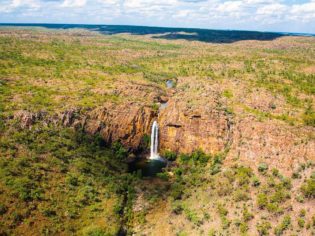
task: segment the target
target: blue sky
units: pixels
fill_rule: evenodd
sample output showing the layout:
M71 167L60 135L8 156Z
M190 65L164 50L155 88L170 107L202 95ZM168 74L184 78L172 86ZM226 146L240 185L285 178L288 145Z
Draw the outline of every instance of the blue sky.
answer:
M95 24L119 24L138 25L159 26L182 27L193 27L215 29L235 29L271 31L315 33L315 0L0 0L0 22L5 23L72 23Z

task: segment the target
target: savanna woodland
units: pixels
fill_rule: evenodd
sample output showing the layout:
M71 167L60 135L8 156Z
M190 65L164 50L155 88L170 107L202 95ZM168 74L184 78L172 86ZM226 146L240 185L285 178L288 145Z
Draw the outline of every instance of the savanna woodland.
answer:
M51 29L36 27L0 27L0 235L172 235L315 235L315 102L315 37L283 36L258 39L236 38L232 41L195 40L192 33L178 32L166 37L164 33L156 34L103 33L88 29ZM149 157L151 127L154 120L159 124L159 153L168 163L156 176L144 176L141 170L130 170L130 162Z

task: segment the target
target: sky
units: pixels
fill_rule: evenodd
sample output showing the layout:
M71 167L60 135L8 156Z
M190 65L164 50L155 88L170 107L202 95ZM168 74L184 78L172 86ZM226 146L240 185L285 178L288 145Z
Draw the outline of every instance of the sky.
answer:
M152 26L181 27L215 29L227 29L250 30L281 32L315 33L315 0L0 0L0 23L66 23L99 24L141 25Z

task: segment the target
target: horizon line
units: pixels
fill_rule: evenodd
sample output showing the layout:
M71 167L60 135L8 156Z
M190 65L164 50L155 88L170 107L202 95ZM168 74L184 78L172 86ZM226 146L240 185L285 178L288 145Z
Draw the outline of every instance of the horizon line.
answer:
M80 25L85 26L83 25L96 26L121 26L142 27L160 28L181 29L188 29L207 30L228 31L237 31L252 32L269 33L280 34L290 36L310 36L315 37L315 33L294 32L274 31L251 30L241 29L223 29L209 28L189 27L184 27L164 26L159 26L143 25L139 25L119 24L110 24L80 23L28 23L8 23L0 22L0 26L3 25L13 25L11 26L18 25L68 25Z

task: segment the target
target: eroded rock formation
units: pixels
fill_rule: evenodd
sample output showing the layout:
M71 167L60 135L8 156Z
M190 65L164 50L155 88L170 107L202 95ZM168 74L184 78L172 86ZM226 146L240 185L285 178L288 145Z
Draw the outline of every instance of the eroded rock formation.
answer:
M178 78L176 89L169 89L165 92L157 87L151 88L146 85L144 89L140 84L124 87L132 92L133 98L117 104L108 102L101 107L86 112L73 108L50 117L44 112L34 113L23 111L17 112L14 117L21 120L21 128L31 128L33 124L40 120L47 124L51 123L81 129L92 135L100 134L108 144L119 140L127 149L135 151L143 144L143 137L150 134L153 121L158 120L160 133L159 151L170 150L179 153L189 153L197 149L201 149L207 153L215 154L223 151L228 147L230 151L225 162L233 164L234 160L240 160L256 168L259 163L264 162L273 167L289 172L296 168L300 162L315 159L315 144L313 136L314 128L310 127L293 127L282 121L269 119L262 120L239 109L234 115L228 112L227 105L220 95L220 86L202 81L195 82L190 78ZM244 103L249 104L256 100L249 97L243 96ZM154 103L165 104L157 111ZM133 101L137 96L144 97L143 101ZM118 93L127 93L124 89ZM283 107L279 103L276 107Z
M178 100L170 101L167 107L161 111L158 121L159 121L160 131L160 144L161 149L167 149L181 153L189 153L199 148L208 153L217 153L223 151L228 143L230 136L230 123L229 118L224 111L213 109L194 109L190 110L186 107L185 103Z
M150 133L151 125L156 114L151 107L143 106L137 104L129 103L131 104L117 105L110 104L101 108L95 110L90 113L89 118L86 122L85 129L88 133L94 134L99 131L101 135L107 143L111 143L115 141L119 141L125 146L134 150L138 148L141 142L144 135Z

